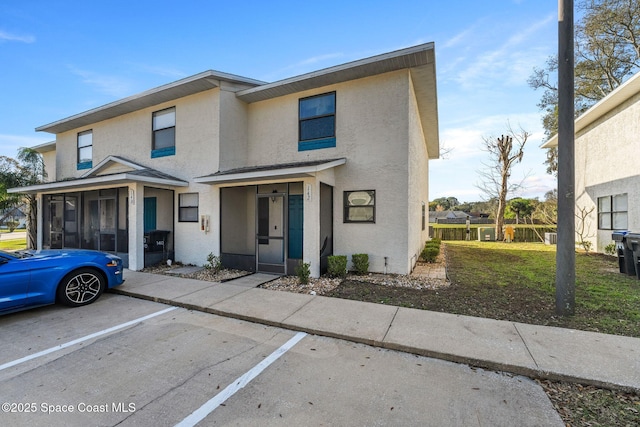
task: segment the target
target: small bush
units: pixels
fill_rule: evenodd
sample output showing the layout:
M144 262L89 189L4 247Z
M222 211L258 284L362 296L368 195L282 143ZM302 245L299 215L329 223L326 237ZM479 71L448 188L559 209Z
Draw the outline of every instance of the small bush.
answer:
M616 255L616 246L615 242L612 242L604 247L604 250L606 254L611 255Z
M310 265L309 263L305 263L301 260L295 270L295 272L298 277L300 283L305 285L309 283L310 273Z
M328 257L328 274L333 277L345 277L347 272L347 257L343 255L333 255Z
M368 254L352 254L352 262L354 270L358 275L363 275L367 273L369 268L369 263Z
M439 247L435 247L426 245L425 246L421 253L421 258L425 261L429 263L434 263L439 253Z
M205 269L211 270L215 273L218 273L222 268L221 258L220 256L216 256L212 253L208 253L210 254L207 257L207 262L203 265Z

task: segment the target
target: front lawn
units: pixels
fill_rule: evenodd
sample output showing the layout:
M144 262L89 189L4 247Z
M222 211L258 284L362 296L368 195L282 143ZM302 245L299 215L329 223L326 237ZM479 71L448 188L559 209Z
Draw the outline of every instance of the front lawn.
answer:
M434 290L385 287L360 281L346 280L328 295L333 296L450 313L543 325L547 325L635 337L640 337L640 281L634 277L618 273L617 259L608 255L576 253L576 314L572 317L563 317L555 315L555 247L537 243L516 243L448 241L443 244L445 250L447 270L451 286Z
M22 250L26 249L26 239L10 239L4 240L7 236L3 236L0 240L0 250L10 251L17 250Z

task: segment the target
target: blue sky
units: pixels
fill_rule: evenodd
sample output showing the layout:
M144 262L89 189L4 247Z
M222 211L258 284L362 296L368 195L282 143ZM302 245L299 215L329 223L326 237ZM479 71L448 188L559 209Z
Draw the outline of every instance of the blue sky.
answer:
M510 196L540 197L555 186L555 178L545 173L541 114L536 105L542 95L528 87L526 82L534 67L543 67L547 57L557 50L557 0L329 1L318 3L294 1L145 1L39 1L25 0L0 3L0 155L15 157L19 147L32 146L55 139L51 134L34 132L34 128L179 79L211 69L269 82L426 42L435 42L437 72L440 144L451 150L445 158L430 162L430 199L447 196L457 197L461 202L481 200L478 172L489 157L482 149L483 138L504 133L508 123L531 133L522 164L511 173L515 182L525 178L523 191Z

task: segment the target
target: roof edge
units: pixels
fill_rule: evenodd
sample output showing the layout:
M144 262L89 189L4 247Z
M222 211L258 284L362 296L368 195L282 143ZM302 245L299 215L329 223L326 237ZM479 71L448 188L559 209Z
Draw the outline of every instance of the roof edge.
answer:
M58 133L98 121L104 120L174 99L218 87L220 81L256 86L265 84L265 82L244 77L212 70L208 70L176 81L141 92L60 120L35 128L36 131L43 131L53 133ZM177 90L181 88L186 90L185 94L178 94Z
M298 92L300 89L297 84L317 80L322 80L321 86L327 84L323 78L348 70L373 64L404 57L427 51L431 51L435 52L435 42L426 43L377 55L370 57L349 62L296 76L251 88L242 90L237 92L236 96L246 102L254 102L258 100L268 99L274 96L263 96L259 95L281 88L291 87L290 93ZM398 65L396 69L410 68L422 65L409 60L406 65ZM338 78L335 83L342 82Z

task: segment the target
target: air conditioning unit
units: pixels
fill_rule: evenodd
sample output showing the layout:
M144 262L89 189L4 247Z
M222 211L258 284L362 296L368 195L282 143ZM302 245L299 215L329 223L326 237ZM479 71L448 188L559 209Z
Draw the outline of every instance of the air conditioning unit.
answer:
M557 244L557 233L545 233L544 240L545 244L548 245L553 245Z

